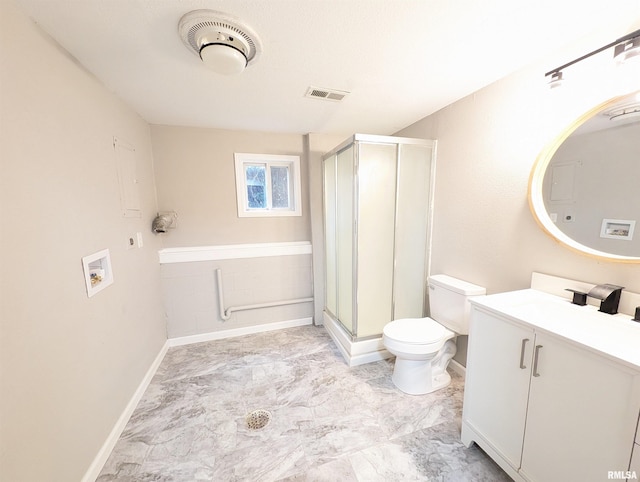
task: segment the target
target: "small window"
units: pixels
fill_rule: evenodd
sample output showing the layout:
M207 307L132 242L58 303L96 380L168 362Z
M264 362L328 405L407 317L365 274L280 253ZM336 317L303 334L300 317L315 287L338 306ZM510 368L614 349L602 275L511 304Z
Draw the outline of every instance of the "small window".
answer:
M235 153L235 162L238 214L239 217L281 216L301 216L300 169L299 156Z

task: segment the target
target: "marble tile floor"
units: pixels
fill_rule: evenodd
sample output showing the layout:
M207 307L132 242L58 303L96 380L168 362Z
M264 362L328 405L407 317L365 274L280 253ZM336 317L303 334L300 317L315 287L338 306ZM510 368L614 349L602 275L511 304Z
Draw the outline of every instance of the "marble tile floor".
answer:
M464 380L454 373L450 387L425 396L413 396L402 393L391 383L393 361L384 361L348 368L330 337L322 327L305 326L295 328L170 348L96 482L161 481L332 481L450 481L495 482L511 480L490 458L474 445L469 449L463 446L459 437ZM249 430L244 417L253 410L267 410L272 416L270 423L261 430Z

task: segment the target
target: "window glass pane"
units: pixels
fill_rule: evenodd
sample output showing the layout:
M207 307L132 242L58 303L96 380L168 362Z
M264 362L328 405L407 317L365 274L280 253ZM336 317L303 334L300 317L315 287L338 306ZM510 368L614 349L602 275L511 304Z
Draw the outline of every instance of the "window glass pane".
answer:
M265 175L266 168L264 165L260 166L254 165L247 165L245 168L245 175L247 191L248 208L253 209L263 209L267 207Z
M272 166L271 170L272 208L289 208L289 168L286 166Z
M260 154L235 153L234 156L238 217L291 216L301 216L300 160L299 156Z

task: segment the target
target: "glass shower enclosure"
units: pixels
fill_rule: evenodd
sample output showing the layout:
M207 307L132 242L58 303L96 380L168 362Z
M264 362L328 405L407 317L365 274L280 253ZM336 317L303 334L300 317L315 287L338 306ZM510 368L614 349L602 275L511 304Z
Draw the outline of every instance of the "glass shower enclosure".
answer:
M436 142L429 140L356 134L323 157L325 260L325 314L339 323L354 341L380 337L385 324L394 319L424 316L426 306L426 280L429 267L430 238Z

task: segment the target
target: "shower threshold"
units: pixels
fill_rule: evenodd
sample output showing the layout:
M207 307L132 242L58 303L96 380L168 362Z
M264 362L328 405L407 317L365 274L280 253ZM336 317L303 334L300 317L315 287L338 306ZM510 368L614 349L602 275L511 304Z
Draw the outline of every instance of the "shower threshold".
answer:
M323 319L325 328L331 337L347 363L351 367L382 360L393 357L394 356L383 347L382 335L365 339L353 339L352 335L347 332L341 324L326 312L323 312Z

